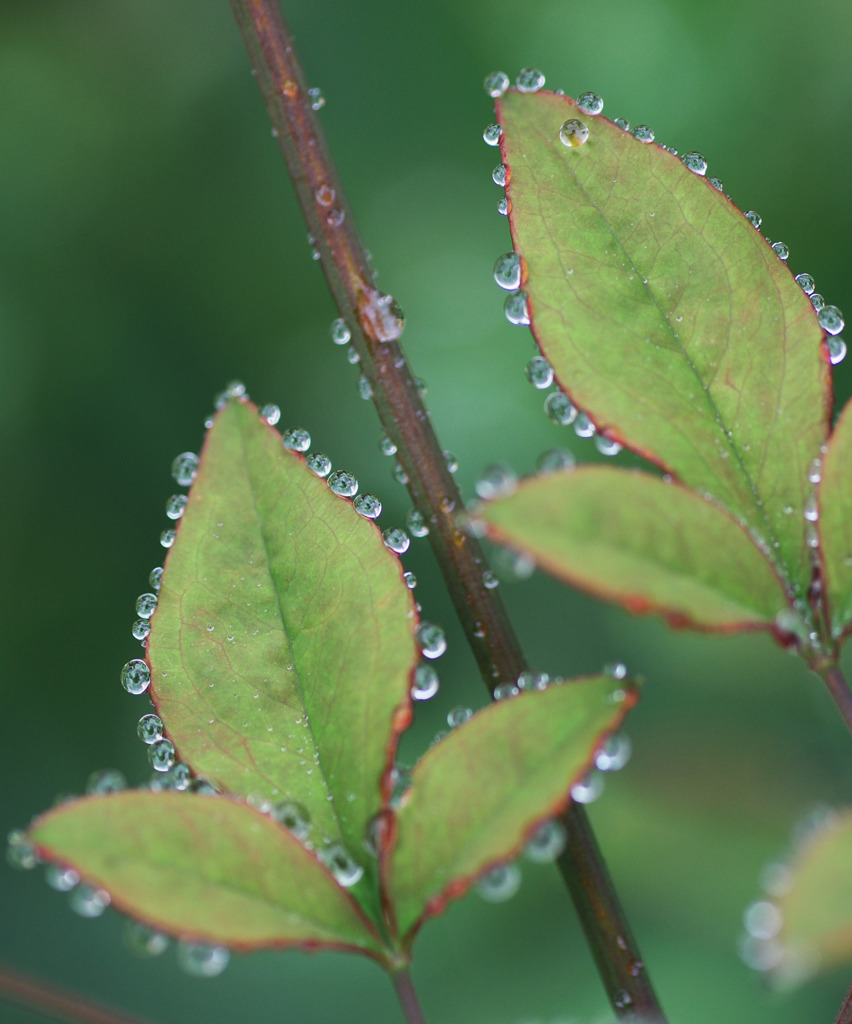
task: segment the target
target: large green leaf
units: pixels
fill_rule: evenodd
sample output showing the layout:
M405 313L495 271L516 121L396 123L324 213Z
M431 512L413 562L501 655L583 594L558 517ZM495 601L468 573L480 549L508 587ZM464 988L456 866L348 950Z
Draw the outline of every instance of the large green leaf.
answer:
M533 332L565 392L608 435L654 461L698 492L710 494L746 523L776 561L798 596L804 596L812 575L801 515L810 490L806 474L827 434L830 399L828 361L821 349L822 331L809 301L777 254L724 195L659 145L644 143L603 117L583 114L571 99L549 93L522 94L512 90L497 102L515 251L522 257ZM560 125L575 117L588 125L588 142L573 148L560 143Z
M513 857L537 824L566 805L572 783L588 769L593 754L605 734L617 728L637 697L631 684L606 675L552 685L544 691L525 693L487 707L429 750L413 770L410 790L398 813L396 845L384 866L387 890L394 905L397 929L404 945L409 945L424 918L441 911L449 899L462 895L479 874L494 863Z
M588 466L564 473L554 473L524 481L514 493L482 505L476 514L493 540L530 554L544 569L569 582L584 587L635 612L660 611L674 624L713 629L771 627L778 612L789 606L785 590L773 568L742 527L727 512L683 487L642 473L605 466Z
M311 814L314 843L340 838L358 857L368 822L381 806L380 780L392 762L398 734L410 718L408 695L411 674L418 659L415 607L396 556L384 546L379 530L305 467L303 457L283 447L280 435L259 417L253 405L232 401L217 416L204 445L197 475L166 566L148 645L152 698L182 759L216 786L232 793L301 802Z
M848 402L840 417L831 436L824 459L821 481L818 492L819 511L818 530L825 579L826 597L834 635L837 639L852 626L852 402Z
M38 818L28 832L42 859L74 867L87 883L106 889L116 907L160 930L191 940L245 949L299 945L346 947L383 959L383 943L350 894L340 887L326 868L281 825L243 803L228 798L176 793L127 791L65 803Z

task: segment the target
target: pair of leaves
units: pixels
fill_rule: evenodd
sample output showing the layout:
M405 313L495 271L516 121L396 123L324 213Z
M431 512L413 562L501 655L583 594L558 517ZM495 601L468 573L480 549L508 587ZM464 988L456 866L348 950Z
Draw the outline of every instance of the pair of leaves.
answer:
M572 783L587 771L600 741L617 727L636 697L632 687L603 676L557 685L490 706L437 743L415 767L403 799L392 802L393 766L399 736L411 720L409 689L419 660L416 607L397 558L384 544L379 529L327 486L246 401L231 401L215 418L165 570L147 648L153 702L182 761L222 794L131 791L89 797L52 809L35 822L28 833L42 859L74 867L89 883L106 889L117 906L155 928L195 941L246 949L289 946L349 948L373 957L391 970L403 960L422 921L464 890L488 868L517 854L537 824L565 806ZM308 811L310 831L298 838L280 822L293 824L293 806Z
M659 611L676 624L711 630L769 628L787 642L795 633L812 660L835 659L838 641L852 626L852 473L852 413L848 408L830 437L831 384L825 335L811 303L774 250L725 195L665 148L647 143L603 117L582 113L572 99L554 94L509 92L497 101L514 249L520 256L532 330L564 393L593 420L601 434L634 450L664 470L666 478L596 466L524 481L516 492L483 506L477 515L492 539L529 554L551 573L639 611ZM582 118L589 131L585 144L569 146L559 140L563 122ZM821 597L811 586L816 565L822 580Z

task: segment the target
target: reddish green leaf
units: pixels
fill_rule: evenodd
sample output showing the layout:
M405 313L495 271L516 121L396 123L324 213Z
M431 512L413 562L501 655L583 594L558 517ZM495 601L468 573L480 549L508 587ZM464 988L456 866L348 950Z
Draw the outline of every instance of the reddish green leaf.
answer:
M772 626L778 612L789 606L784 587L764 554L759 551L747 533L727 512L685 488L642 473L601 466L588 466L564 473L556 473L525 480L514 493L482 505L476 514L493 540L531 555L544 569L565 580L621 604L635 612L660 611L674 624L721 630Z
M581 113L571 99L548 93L522 94L510 90L498 103L514 247L523 259L533 332L565 392L606 434L651 459L698 492L710 494L743 521L767 549L798 596L804 596L812 575L801 517L809 491L807 470L826 437L830 404L828 361L820 345L823 335L810 302L774 251L724 195L659 145L643 143L604 118ZM560 125L577 117L589 127L588 142L573 149L560 142Z
M819 510L818 529L825 581L826 596L834 637L838 638L852 626L852 512L852 407L851 401L843 411L831 436L823 462L822 477L818 492Z
M397 840L388 863L384 864L387 889L395 909L396 925L404 945L409 945L424 918L440 912L448 900L460 896L487 867L515 856L534 827L566 806L571 785L588 769L592 756L606 733L616 730L637 696L631 685L606 675L582 680L574 680L490 705L429 750L413 770L411 786L397 815Z
M62 804L38 818L28 832L42 859L74 867L88 884L107 889L115 906L160 930L188 939L242 949L289 946L350 948L383 959L383 943L352 898L333 878L321 862L278 823L248 806L228 798L175 793L127 791Z
M181 758L216 786L239 795L257 794L269 800L297 800L308 809L313 824L312 841L341 838L357 858L367 823L380 807L380 779L392 762L398 734L409 723L409 679L419 656L414 637L416 613L397 558L384 546L378 529L304 466L303 457L284 448L280 437L248 403L231 402L218 415L206 439L196 479L166 566L148 645L152 697Z
M812 974L852 960L852 813L848 810L840 814L831 814L801 842L787 870L789 874L782 895L778 896L775 904L759 903L746 913L746 924L752 934L749 951L751 960L757 965L771 971L778 981L788 984L797 982Z

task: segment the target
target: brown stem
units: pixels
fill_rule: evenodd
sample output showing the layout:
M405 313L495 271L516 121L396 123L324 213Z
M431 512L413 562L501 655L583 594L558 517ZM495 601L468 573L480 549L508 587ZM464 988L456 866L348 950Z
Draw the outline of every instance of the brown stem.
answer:
M392 972L391 976L397 996L404 1013L406 1024L425 1024L425 1019L414 988L409 968L406 967Z
M825 683L840 712L848 729L852 732L852 692L840 668L834 664L817 670L817 673Z
M362 370L370 382L382 427L396 445L414 505L427 517L430 541L463 628L486 684L492 692L500 682L513 681L528 667L500 596L482 583L488 565L478 541L457 525L463 502L402 353L367 257L308 95L304 78L276 0L230 0L265 100L270 117L334 299L351 332ZM609 998L618 1016L630 1018L638 1007L648 1007L653 1021L665 1021L645 970L633 974L631 965L642 962L590 829L584 810L574 805L564 817L571 852L563 873L574 876L570 891L600 967Z
M38 1010L42 1013L57 1020L79 1024L147 1024L140 1018L132 1018L117 1010L92 1001L84 997L0 965L0 995L6 1000Z
M852 985L847 992L834 1023L835 1024L852 1024Z

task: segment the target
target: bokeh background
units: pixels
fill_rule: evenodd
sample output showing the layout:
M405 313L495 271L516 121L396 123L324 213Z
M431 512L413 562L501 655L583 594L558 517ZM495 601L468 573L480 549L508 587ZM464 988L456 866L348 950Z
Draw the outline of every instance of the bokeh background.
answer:
M355 392L355 372L328 338L332 310L226 0L1 0L0 52L0 401L3 561L0 833L25 824L60 792L81 791L92 769L118 767L137 785L149 772L134 724L147 707L118 686L119 669L139 648L130 635L134 601L164 553L158 543L174 454L198 449L214 393L238 377L256 400L281 404L284 425L305 425L338 467L348 468L385 501L384 524L401 523L409 506L379 449L375 413ZM851 312L852 6L830 0L697 4L689 0L530 0L523 5L507 0L291 0L285 5L309 78L327 97L322 119L382 284L407 311L404 344L415 372L426 379L434 423L445 446L457 454L465 494L486 464L501 459L528 473L541 450L565 443L590 460L595 449L549 421L522 371L532 349L527 331L507 325L490 267L510 241L489 174L498 156L480 138L493 113L480 81L491 70L540 66L551 88L602 93L608 114L650 124L665 144L702 151L739 206L761 212L766 233L789 244L792 272L809 271L828 300ZM838 970L791 993L769 992L736 956L743 908L757 895L760 866L785 851L797 822L820 803L845 804L852 796L852 743L819 683L764 637L698 638L596 603L539 575L502 588L533 664L553 674L581 674L618 659L649 680L629 727L635 755L590 812L672 1024L829 1022L840 1003L850 972ZM123 948L119 915L84 922L34 873L19 875L0 865L0 960L166 1024L266 1022L393 1024L401 1019L388 982L373 964L340 955L260 954L236 959L221 978L203 983L180 974L171 955L142 963ZM564 1020L595 1024L608 1016L599 983L555 869L531 866L514 901L497 907L469 896L426 927L417 944L414 970L429 1024L515 1024ZM451 706L485 699L423 541L406 558L428 617L445 624L451 641L435 706L421 711L416 739L432 736ZM6 1024L42 1024L37 1012L2 1005ZM852 365L836 370L838 402L852 391Z

